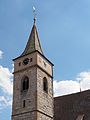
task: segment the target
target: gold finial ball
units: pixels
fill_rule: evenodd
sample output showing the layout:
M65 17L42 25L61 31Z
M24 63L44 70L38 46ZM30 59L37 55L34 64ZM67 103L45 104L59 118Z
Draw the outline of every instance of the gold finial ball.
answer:
M34 22L35 24L36 19L34 16Z

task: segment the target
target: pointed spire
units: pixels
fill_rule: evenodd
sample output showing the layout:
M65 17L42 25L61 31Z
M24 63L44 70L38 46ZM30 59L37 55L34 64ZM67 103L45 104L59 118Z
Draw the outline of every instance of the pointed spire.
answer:
M42 55L44 55L42 50L41 47L39 38L37 30L35 23L36 20L35 15L35 9L33 6L34 12L34 22L32 30L28 41L25 49L21 56L22 56L26 55L35 51L39 51Z

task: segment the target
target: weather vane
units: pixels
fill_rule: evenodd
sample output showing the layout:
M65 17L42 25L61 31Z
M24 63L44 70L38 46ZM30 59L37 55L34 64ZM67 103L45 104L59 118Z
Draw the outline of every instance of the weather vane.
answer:
M35 13L35 7L33 5L34 15L34 24L36 20Z

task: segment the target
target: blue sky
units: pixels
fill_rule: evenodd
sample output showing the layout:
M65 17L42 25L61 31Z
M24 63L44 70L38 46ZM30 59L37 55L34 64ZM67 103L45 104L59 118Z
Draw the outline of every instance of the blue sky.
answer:
M67 94L75 92L78 92L79 90L78 80L81 80L81 84L82 90L85 90L90 88L90 37L90 0L36 0L0 0L0 120L10 120L11 113L11 109L12 87L12 75L13 63L12 59L18 57L23 51L25 47L33 25L33 6L35 6L36 10L36 24L38 31L39 36L43 51L47 58L54 63L54 92L55 96Z

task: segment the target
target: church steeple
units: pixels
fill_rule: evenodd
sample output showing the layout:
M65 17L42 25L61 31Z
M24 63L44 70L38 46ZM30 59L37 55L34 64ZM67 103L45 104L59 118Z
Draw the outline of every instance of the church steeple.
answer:
M36 19L35 14L35 9L33 6L34 12L34 22L32 30L27 44L25 49L21 56L22 56L26 55L35 51L39 51L43 56L43 52L41 47L39 38L37 30L35 23Z
M12 120L53 120L53 65L43 54L40 43L37 30L35 23L35 15L34 18L34 22L33 26L28 42L24 51L21 56L17 57L19 58L14 59L14 71L13 92L13 96L12 115Z
M30 36L28 42L24 51L21 56L22 56L26 55L35 51L39 51L43 56L43 52L41 47L39 38L37 30L35 23L34 23Z

